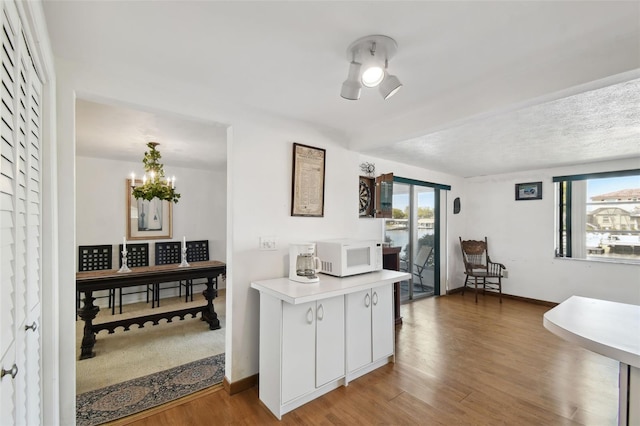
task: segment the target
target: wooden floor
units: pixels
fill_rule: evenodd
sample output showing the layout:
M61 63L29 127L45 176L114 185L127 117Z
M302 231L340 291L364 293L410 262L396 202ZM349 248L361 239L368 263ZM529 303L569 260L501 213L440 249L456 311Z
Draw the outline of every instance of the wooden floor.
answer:
M426 299L401 306L405 324L397 327L396 363L387 365L285 415L280 423L259 401L257 387L232 396L222 390L192 399L128 424L139 426L295 424L314 425L342 424L437 425L615 425L617 416L617 362L567 343L544 329L542 317L549 307L508 299L499 304L496 296L479 296L478 304L474 304L473 293Z

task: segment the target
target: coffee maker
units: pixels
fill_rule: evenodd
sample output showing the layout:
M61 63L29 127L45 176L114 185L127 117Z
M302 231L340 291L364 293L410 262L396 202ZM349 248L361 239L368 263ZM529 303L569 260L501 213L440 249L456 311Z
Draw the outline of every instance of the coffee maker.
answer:
M321 266L319 258L315 256L315 243L297 243L290 245L290 268L289 279L297 282L306 283L315 283L320 281L317 273Z

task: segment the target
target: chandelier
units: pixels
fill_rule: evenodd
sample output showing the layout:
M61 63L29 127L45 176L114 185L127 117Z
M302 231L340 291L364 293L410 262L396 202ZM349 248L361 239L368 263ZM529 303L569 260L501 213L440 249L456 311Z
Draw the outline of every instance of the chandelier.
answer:
M161 154L155 147L160 144L156 142L148 142L147 146L150 150L145 152L143 161L145 172L142 179L142 185L135 186L135 175L132 173L131 179L132 183L132 193L135 198L150 201L154 198L175 203L177 203L180 197L179 193L175 192L175 176L170 179L165 177L164 173L163 166L159 161L161 158Z

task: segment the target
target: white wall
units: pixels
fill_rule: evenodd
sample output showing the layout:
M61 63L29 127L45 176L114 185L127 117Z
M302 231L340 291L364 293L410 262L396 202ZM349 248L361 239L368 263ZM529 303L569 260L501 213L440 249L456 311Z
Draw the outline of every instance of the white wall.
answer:
M461 214L465 221L466 232L462 237L468 239L481 239L487 235L491 259L506 265L510 278L503 280L503 293L552 302L561 302L572 295L578 295L640 305L640 265L612 263L608 262L555 258L554 229L555 199L553 176L567 175L638 168L638 159L518 173L466 179ZM515 183L543 181L543 200L515 201ZM457 251L454 261L458 266L454 270L458 271L457 281L461 283L463 270L461 255Z
M233 284L227 295L231 292L233 301L232 340L227 346L233 348L234 354L231 367L234 380L258 373L259 310L259 294L249 287L252 280L275 278L288 275L288 243L342 237L383 239L383 222L378 219L360 219L358 213L358 177L361 173L359 164L365 161L376 163L376 174L392 172L401 177L453 185L453 191L459 191L462 179L451 176L376 158L365 157L345 149L326 136L293 123L281 127L272 122L273 127L253 128L256 123L234 125L233 155L229 165L233 189L230 193L233 226ZM325 213L323 218L290 217L292 141L326 149ZM277 251L259 251L258 244L260 235L276 237L278 247ZM256 179L247 179L244 172L245 166L254 171ZM450 224L456 236L460 223L452 219ZM260 182L258 191L255 182ZM269 161L263 161L268 155Z

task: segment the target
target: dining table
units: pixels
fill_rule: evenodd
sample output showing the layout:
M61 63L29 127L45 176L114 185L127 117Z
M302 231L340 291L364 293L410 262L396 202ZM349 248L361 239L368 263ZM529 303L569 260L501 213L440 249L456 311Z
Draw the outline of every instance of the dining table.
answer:
M170 322L178 316L181 320L190 315L195 318L199 313L203 321L207 323L210 330L220 329L220 322L214 308L213 301L217 294L217 279L226 273L226 264L216 260L192 262L187 266L182 266L178 264L131 268L129 272L120 272L116 270L105 270L76 272L76 289L82 296L82 305L78 311L78 316L84 323L80 360L95 357L94 347L96 340L96 335L101 331L106 330L111 334L121 327L124 331L128 331L133 324L141 328L148 322L157 325L162 318ZM179 309L167 310L158 309L156 313L127 317L105 322L93 323L101 308L92 302L95 302L94 291L107 290L159 283L198 279L207 278L207 288L202 292L206 304Z

